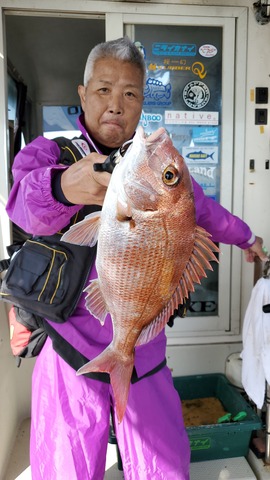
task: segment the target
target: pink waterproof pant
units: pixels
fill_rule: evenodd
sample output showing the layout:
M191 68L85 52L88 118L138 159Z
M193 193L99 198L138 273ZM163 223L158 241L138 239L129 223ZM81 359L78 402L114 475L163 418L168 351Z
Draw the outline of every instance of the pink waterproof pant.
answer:
M99 381L76 375L75 371L70 367L53 351L50 340L47 341L37 360L33 375L31 441L30 449L32 480L104 480L106 454L109 432L110 407L115 408L110 385ZM116 426L116 434L123 464L125 480L188 480L190 452L188 438L184 427L179 397L173 386L171 374L168 368L164 367L161 371L136 383L131 385L127 409L122 423Z

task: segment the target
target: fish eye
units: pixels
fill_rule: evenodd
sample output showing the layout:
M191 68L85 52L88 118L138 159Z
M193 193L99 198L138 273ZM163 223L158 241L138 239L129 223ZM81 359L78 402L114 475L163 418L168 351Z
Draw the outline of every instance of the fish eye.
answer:
M168 186L174 186L178 184L180 180L180 176L179 172L173 165L169 165L163 172L162 177L163 183Z

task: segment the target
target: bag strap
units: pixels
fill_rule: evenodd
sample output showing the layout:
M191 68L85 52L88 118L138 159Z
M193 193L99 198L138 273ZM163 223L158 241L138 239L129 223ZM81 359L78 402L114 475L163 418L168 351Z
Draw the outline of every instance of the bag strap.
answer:
M4 259L0 261L0 273L1 273L6 270L7 270L10 264L10 258L8 259Z
M82 135L79 137L74 137L73 139L69 139L65 137L59 137L52 139L57 144L60 149L60 156L58 162L59 163L70 166L83 158L91 152L91 148L85 137Z
M8 259L4 259L0 261L0 273L8 269L10 264L11 258L15 252L19 250L21 247L23 243L24 242L19 243L17 242L7 247L7 252L9 256L9 258Z
M51 325L44 320L44 329L52 341L53 348L59 356L61 356L65 362L66 362L76 371L88 362L90 360L82 354L77 350L54 329ZM141 380L149 376L153 375L166 366L167 361L165 357L165 359L144 375L139 377L134 366L131 379L132 384L136 383ZM89 372L83 375L92 379L98 380L105 383L110 383L110 375L105 372Z
M83 134L79 137L74 137L73 139L69 139L65 137L57 137L52 140L57 144L60 149L60 156L57 162L69 166L70 166L80 160L93 151L93 150ZM72 217L69 224L65 228L60 231L63 233L68 230L69 227L83 219L87 215L95 211L101 210L101 206L97 205L84 205L79 212Z

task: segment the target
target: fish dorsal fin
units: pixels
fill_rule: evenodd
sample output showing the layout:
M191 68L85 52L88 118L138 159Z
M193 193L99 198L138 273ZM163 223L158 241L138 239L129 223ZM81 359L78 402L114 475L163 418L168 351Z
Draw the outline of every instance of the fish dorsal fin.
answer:
M213 251L219 252L218 248L212 241L208 232L201 227L197 226L195 230L195 239L192 253L175 291L167 305L163 309L159 315L147 326L142 331L137 341L136 346L147 343L158 335L166 325L170 317L178 307L189 296L189 292L194 292L194 283L201 284L201 278L207 276L205 270L206 269L213 270L210 261L218 261Z
M98 236L100 224L100 218L101 212L100 211L96 212L93 212L85 217L84 219L71 227L60 239L64 241L70 243L92 247L97 243Z
M94 316L100 321L101 325L104 325L105 319L108 313L106 305L105 300L101 292L100 287L99 281L97 279L92 281L83 291L87 293L86 298L85 305L89 312Z

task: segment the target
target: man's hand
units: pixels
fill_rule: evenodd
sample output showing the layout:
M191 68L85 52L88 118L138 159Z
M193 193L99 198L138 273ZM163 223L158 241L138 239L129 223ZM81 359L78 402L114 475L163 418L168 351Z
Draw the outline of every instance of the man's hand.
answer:
M92 153L87 156L76 163L71 165L68 169L64 171L61 177L61 186L63 193L68 201L74 204L90 205L91 204L102 205L111 176L108 172L98 172L94 171L93 166L94 163L103 163L107 157L96 153Z
M263 249L263 239L260 237L258 237L256 235L256 239L254 244L249 248L245 250L244 251L246 261L251 263L255 261L255 257L259 257L261 261L265 261L269 260L268 256L266 254Z

